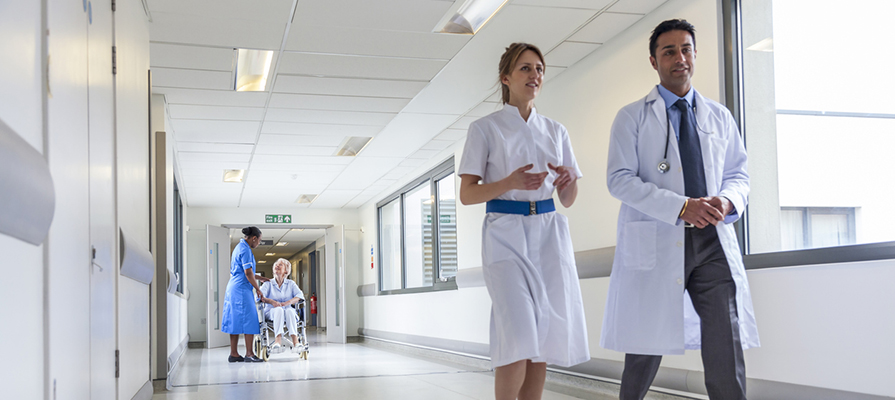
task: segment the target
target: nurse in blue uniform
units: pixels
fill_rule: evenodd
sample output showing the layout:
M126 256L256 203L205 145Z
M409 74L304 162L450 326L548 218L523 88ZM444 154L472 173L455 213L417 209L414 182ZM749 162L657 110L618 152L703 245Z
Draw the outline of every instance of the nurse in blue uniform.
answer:
M241 229L245 236L234 249L231 259L230 279L227 286L223 308L222 331L230 335L230 351L229 362L263 362L253 352L252 342L255 334L261 333L252 289L257 290L263 302L264 298L257 281L265 282L270 279L255 274L255 259L251 250L259 246L261 239L261 231L256 227L252 226ZM246 353L245 357L240 356L237 350L239 334L245 334Z

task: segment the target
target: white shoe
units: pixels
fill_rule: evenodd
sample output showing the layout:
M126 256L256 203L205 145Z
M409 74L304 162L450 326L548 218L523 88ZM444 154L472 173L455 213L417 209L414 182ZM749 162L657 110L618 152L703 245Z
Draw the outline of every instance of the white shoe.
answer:
M292 347L292 353L295 354L299 354L301 353L301 349L298 347Z
M279 344L275 343L271 346L270 350L270 354L279 354L284 352L285 348Z
M294 345L291 341L290 339L284 338L283 337L284 346L292 348Z

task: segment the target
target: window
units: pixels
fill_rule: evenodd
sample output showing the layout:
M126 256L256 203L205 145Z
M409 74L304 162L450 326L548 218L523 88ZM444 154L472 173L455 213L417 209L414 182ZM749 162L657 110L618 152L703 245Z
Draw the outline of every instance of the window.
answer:
M403 293L433 290L456 289L455 278L457 270L456 197L455 186L454 160L451 158L413 181L378 204L378 216L380 259L380 293Z
M728 96L735 115L739 114L748 153L751 182L750 204L745 217L746 253L757 254L806 249L817 249L895 241L895 209L889 203L895 195L895 187L879 174L889 170L889 157L895 146L895 113L891 105L891 93L895 92L895 82L880 52L885 52L891 15L895 12L895 3L890 0L856 0L844 8L829 0L767 0L763 1L730 1L731 9L725 14L731 36L740 40L738 55L728 55L728 65L742 65L737 72L728 71L728 79L740 84L727 85L728 91L742 91ZM860 259L862 254L853 251L843 259L832 262ZM829 61L828 54L839 54L839 61ZM736 11L740 16L738 31L734 24Z
M178 186L175 179L173 193L173 232L174 230L173 239L174 249L173 253L174 257L174 272L175 276L178 281L176 292L182 294L184 293L184 284L185 278L183 272L183 206L180 195Z

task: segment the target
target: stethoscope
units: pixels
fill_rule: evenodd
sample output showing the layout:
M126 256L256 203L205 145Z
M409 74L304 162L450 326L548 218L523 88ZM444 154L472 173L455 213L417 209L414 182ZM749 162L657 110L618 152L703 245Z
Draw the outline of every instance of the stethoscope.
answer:
M668 147L669 147L671 126L670 125L670 118L668 110L666 108L666 124L667 128L666 133L666 141L664 154L662 159L657 168L659 173L667 173L670 169L670 165L667 159ZM696 111L694 104L693 108L694 116Z

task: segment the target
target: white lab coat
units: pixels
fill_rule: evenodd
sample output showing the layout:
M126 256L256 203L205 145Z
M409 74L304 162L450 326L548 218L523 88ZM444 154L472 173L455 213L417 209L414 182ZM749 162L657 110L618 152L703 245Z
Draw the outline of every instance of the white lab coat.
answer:
M568 367L590 359L582 300L567 219L556 211L532 216L488 212L483 223L483 274L492 302L490 346L493 368L526 359ZM504 109L472 122L457 175L473 175L481 177L484 184L503 179L522 166L533 164L532 172L551 171L543 184L538 190L510 190L497 198L506 200L535 201L552 198L557 174L547 167L548 163L570 167L580 179L581 174L574 156L567 131L562 125L533 111L527 122L522 119L517 108L507 105Z
M601 337L601 347L628 353L658 355L683 353L685 349L700 349L700 320L684 290L684 245L685 228L678 216L686 199L678 145L672 128L667 158L672 170L664 174L658 172L657 166L664 157L667 127L665 102L655 87L646 97L626 106L619 111L611 129L607 175L607 182L610 194L622 201L617 228L617 243ZM745 209L749 187L746 153L735 122L728 110L718 103L705 98L696 91L695 98L697 124L709 196L724 196L732 202L735 211L716 227L736 288L736 298L741 343L744 349L760 346L748 284L733 224Z

